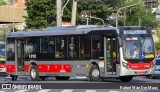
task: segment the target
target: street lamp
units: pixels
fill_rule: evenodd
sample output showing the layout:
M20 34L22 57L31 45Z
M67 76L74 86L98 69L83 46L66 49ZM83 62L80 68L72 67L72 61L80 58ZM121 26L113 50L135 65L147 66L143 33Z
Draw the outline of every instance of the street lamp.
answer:
M98 19L102 21L103 25L105 25L105 23L103 19L102 18L98 18L96 17L90 16L90 18Z
M126 6L119 8L116 14L116 27L118 27L118 15L121 10L124 9L138 5L143 3L145 2L141 2L131 5Z

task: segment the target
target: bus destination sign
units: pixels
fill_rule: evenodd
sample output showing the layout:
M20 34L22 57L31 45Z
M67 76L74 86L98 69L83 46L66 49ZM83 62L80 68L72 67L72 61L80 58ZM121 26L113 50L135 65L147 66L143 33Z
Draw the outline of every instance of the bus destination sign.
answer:
M123 34L147 34L146 30L125 30L124 29Z

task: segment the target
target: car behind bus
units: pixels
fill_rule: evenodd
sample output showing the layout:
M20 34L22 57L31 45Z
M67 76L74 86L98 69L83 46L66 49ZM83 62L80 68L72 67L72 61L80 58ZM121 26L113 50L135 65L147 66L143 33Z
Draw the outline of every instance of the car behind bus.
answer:
M160 56L156 56L156 65L155 74L150 76L146 76L149 78L158 78L159 77L160 79Z

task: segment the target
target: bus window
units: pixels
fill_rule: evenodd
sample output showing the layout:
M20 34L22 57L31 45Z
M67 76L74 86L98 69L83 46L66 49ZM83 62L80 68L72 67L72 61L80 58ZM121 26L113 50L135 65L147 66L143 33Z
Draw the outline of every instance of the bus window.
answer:
M92 36L92 58L95 58L104 57L103 52L103 36L99 35L96 35Z
M64 58L66 55L66 48L65 50L66 46L66 39L63 37L56 37L55 39L56 43L55 54L55 58Z
M91 51L90 53L91 49L91 37L89 36L81 36L80 39L80 58L87 59L89 59L91 56Z
M70 59L71 58L78 58L79 50L79 37L68 37L68 46L69 44L68 48L69 46L68 50L69 54L68 53Z
M32 55L32 56L36 54L39 54L40 52L40 39L38 38L28 38L26 39L25 48L25 60L28 60L29 58L29 57L33 59L34 58L38 58L36 57L30 57L31 53Z
M8 44L7 47L7 60L10 61L14 61L15 59L15 44L14 39L8 39L7 44Z
M54 44L54 38L52 37L43 37L41 40L41 53L54 53L55 50L53 49L55 49ZM54 56L54 55L53 54L53 56Z

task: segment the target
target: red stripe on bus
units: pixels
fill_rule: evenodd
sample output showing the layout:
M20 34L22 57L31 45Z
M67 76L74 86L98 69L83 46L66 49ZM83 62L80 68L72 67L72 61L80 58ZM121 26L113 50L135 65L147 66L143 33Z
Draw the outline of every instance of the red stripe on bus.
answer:
M67 72L67 73L71 72L71 68L69 64L38 64L38 68L37 66L39 72ZM6 72L15 72L16 69L14 64L10 65L12 64L5 65L8 66L6 68ZM29 65L25 65L25 66L24 69L25 67L25 72L29 72Z
M147 63L133 63L133 64L129 62L128 63L129 67L132 69L138 70L139 69L149 69L153 64L153 62Z
M67 72L67 73L71 72L71 68L69 64L38 64L38 71L41 72Z
M0 64L0 68L4 68L5 66L5 64Z
M29 65L25 65L25 66L24 70L25 68L25 72L29 72Z
M6 67L6 72L15 72L15 65L14 64L10 65L12 64L7 64Z

